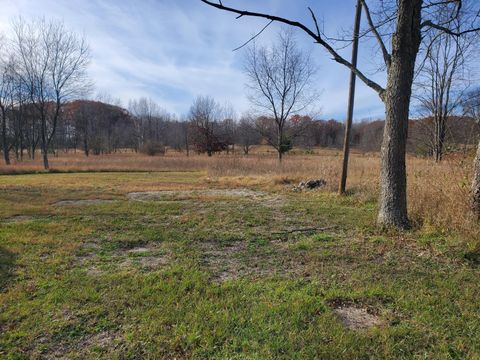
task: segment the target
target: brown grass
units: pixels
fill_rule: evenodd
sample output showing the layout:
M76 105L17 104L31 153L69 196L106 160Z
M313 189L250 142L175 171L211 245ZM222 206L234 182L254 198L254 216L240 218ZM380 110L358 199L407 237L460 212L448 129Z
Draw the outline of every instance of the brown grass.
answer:
M206 171L209 180L233 187L246 186L281 189L309 178L321 178L327 181L327 191L336 191L340 172L341 154L339 150L323 149L316 149L312 155L298 150L285 157L283 164L278 164L275 153L266 147L259 147L250 156L234 155L216 155L210 158L204 155L189 155L170 151L164 156L152 157L131 152L86 157L81 153L63 153L51 158L51 168L56 171ZM480 228L470 216L468 203L472 161L472 156L458 156L448 158L438 165L433 160L407 156L409 208L411 218L416 226L439 231L459 231L470 238L480 238ZM366 153L354 152L351 157L348 182L348 188L352 198L362 203L375 201L378 195L379 155L375 153ZM0 165L0 172L5 174L43 171L41 160L17 162L10 166Z

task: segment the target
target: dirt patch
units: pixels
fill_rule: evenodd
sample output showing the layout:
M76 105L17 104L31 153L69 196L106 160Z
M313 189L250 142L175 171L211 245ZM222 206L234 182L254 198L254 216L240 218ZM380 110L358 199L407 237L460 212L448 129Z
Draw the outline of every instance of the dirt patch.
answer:
M166 253L165 250L160 247L151 245L143 245L137 247L126 249L121 250L117 252L117 256L128 257L128 258L118 264L121 269L125 269L134 268L139 266L142 268L146 268L151 270L155 270L164 266L171 262L171 258L170 254Z
M80 339L69 342L62 342L52 345L53 339L47 336L38 339L36 343L45 347L49 342L52 346L49 349L40 353L32 352L32 358L47 359L71 359L71 353L85 352L85 350L91 348L100 349L104 352L113 350L120 344L120 339L118 335L112 332L104 331L98 333L86 335Z
M75 262L79 264L84 265L88 263L98 257L97 252L99 251L100 247L100 246L97 239L93 239L84 243L81 245L79 253L77 254L75 258Z
M181 190L175 191L171 190L142 192L136 192L128 193L127 196L130 200L143 201L181 201L190 200L198 198L231 198L235 199L240 198L255 201L260 201L267 205L276 205L283 202L282 196L274 195L268 193L244 188L238 189L217 189L195 190Z
M135 254L148 252L152 250L152 248L146 247L134 247L136 248L129 249L125 251L128 254Z
M213 242L204 242L199 245L200 259L200 264L209 270L212 274L212 281L220 283L229 280L244 278L255 279L263 277L276 275L283 276L308 276L305 271L305 263L299 259L293 258L286 251L278 251L272 252L270 248L258 248L254 246L249 248L247 241L238 241L226 244L211 241Z
M212 270L214 279L221 282L236 278L246 273L246 264L243 263L239 255L246 250L246 246L245 242L239 241L238 242L227 244L221 244L214 242L204 242L200 244L201 258L201 264Z
M18 215L11 217L4 220L4 223L14 223L30 221L34 220L35 219L31 216L23 215Z
M99 347L103 349L110 349L114 348L114 347L116 336L114 333L113 333L105 331L95 334L94 334L85 338L84 339L82 343L86 346L90 347L91 346Z
M134 269L139 267L154 270L158 269L170 263L171 259L171 254L160 246L148 244L139 246L120 249L116 250L111 253L108 252L105 254L109 257L102 259L98 254L100 246L97 239L85 242L80 248L80 252L75 256L75 263L86 270L87 274L93 277L101 275L106 271L102 270L103 265L108 265L105 261L117 268L124 270Z
M158 255L154 256L146 256L131 258L121 262L119 266L123 269L135 267L139 265L140 267L149 269L150 270L154 270L162 267L168 264L170 260L167 255Z
M368 308L351 306L352 305L346 305L333 310L343 324L348 328L354 330L368 329L369 328L383 325L382 319L376 315L371 313Z
M103 271L99 269L99 268L95 266L88 267L86 271L88 275L94 277L99 276L103 274Z
M54 203L53 204L53 205L58 206L79 206L94 205L110 203L117 201L113 199L79 199L77 200L61 200Z

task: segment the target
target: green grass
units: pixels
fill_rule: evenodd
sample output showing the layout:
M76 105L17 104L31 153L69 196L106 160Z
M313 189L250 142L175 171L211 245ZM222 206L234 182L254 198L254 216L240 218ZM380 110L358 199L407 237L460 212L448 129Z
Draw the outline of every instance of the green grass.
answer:
M208 186L202 173L75 173L0 176L0 342L0 358L15 359L64 357L81 359L114 358L261 358L284 359L422 358L455 359L480 357L480 270L475 252L456 235L434 232L383 233L374 228L375 205L370 202L364 204L323 192L304 193L282 192L280 201L268 203L246 198L192 196L164 201L131 201L124 196L130 191L203 188ZM384 325L362 330L347 329L332 311L338 303L365 307L381 318ZM60 199L117 199L113 202L78 206L54 206ZM313 227L326 230L293 233L289 230ZM18 215L30 216L16 221L6 220Z

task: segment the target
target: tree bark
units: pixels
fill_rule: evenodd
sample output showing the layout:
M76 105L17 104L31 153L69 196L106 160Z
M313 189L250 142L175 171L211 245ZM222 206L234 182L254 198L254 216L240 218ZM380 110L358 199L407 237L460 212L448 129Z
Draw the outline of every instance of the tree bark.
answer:
M409 113L409 109L416 57L418 52L421 39L421 14L422 0L399 0L398 5L398 15L396 29L392 39L392 56L388 76L386 92L384 98L386 114L386 119L381 152L380 205L378 220L379 225L404 229L409 227L407 212L406 167L405 160Z
M477 147L477 151L474 163L474 173L472 187L472 209L478 220L480 220L480 140Z

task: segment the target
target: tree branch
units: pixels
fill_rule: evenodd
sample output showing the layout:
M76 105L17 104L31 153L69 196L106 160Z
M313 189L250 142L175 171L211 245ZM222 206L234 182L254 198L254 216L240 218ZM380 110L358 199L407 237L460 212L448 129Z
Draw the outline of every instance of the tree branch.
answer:
M232 50L232 51L236 51L239 50L244 47L260 35L267 29L267 27L273 23L273 20L272 20L266 24L258 33L253 36L247 41L238 47Z
M462 31L458 32L452 30L448 28L434 23L430 20L425 20L421 25L422 29L424 27L428 27L436 29L442 31L447 34L454 36L461 36L468 33L476 32L480 32L480 28L475 28Z
M391 56L388 51L382 38L373 22L369 8L365 0L361 0L367 19L367 20L372 31L378 42L382 52L384 60L388 70L391 64Z
M303 24L299 22L276 16L263 13L254 12L236 9L231 7L224 6L221 2L217 3L209 0L201 0L202 2L215 8L237 14L237 19L244 16L264 18L277 22L289 25L298 28L302 30L315 40L315 42L325 48L332 56L333 60L345 66L357 75L359 79L363 81L368 86L377 92L379 96L383 101L385 93L385 89L381 85L370 79L356 67L336 52L337 51L319 35Z

